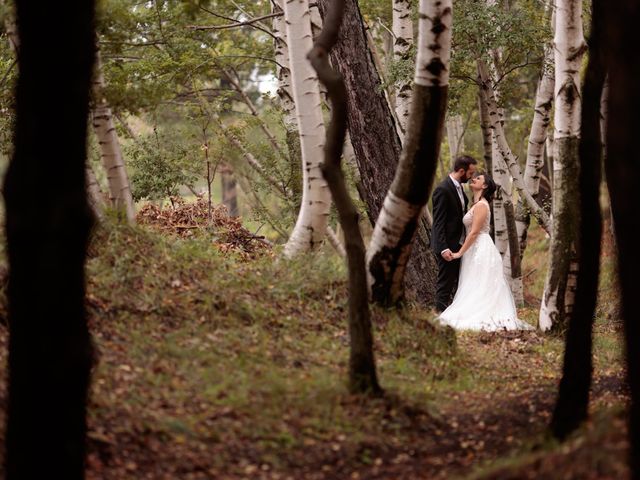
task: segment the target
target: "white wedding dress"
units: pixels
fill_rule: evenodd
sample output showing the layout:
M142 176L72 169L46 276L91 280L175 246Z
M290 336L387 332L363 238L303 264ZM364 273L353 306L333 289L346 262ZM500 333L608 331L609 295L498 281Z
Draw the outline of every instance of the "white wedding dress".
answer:
M457 330L476 330L488 331L511 330L524 330L533 329L530 325L518 319L514 300L509 286L503 272L502 258L489 234L491 209L487 201L482 199L464 215L463 221L467 234L470 233L474 211L478 208L486 208L489 212L480 233L474 242L461 258L461 262L458 287L452 304L437 317L441 323L452 327Z

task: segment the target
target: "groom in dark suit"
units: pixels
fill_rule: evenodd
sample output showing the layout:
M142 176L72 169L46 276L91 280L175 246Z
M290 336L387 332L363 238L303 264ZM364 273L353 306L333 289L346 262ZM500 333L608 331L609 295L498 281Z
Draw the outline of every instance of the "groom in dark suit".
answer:
M461 186L472 178L476 170L477 161L469 156L460 156L455 160L453 170L435 189L432 196L433 212L433 220L431 245L438 262L438 270L436 301L436 309L438 313L442 312L451 302L453 294L457 286L460 266L460 259L452 259L451 255L459 250L465 238L462 220L467 209L468 199Z

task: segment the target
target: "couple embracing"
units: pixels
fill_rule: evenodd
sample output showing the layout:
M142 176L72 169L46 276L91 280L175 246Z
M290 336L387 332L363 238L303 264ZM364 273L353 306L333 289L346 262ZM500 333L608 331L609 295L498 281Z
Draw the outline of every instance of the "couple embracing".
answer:
M432 196L433 210L433 222L431 246L437 259L439 268L437 282L436 306L439 322L459 330L482 330L486 331L532 329L530 325L518 319L512 293L503 272L502 259L490 235L491 202L496 190L496 183L487 175L476 171L477 161L469 156L461 156L455 160L453 170L435 189ZM461 185L468 183L473 197L471 207Z

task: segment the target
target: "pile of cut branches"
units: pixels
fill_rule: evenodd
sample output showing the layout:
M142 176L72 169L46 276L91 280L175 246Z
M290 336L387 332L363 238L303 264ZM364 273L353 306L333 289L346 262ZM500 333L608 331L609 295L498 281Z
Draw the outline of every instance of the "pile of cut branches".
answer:
M183 238L190 238L202 235L212 236L216 247L224 252L235 252L247 257L265 253L271 250L271 245L264 237L254 234L245 228L238 217L230 217L227 212L226 207L222 205L213 205L210 212L206 200L200 199L194 203L187 203L180 199L174 199L173 206L168 208L163 208L151 203L144 205L137 214L137 220L139 224L148 226L163 233L177 236Z

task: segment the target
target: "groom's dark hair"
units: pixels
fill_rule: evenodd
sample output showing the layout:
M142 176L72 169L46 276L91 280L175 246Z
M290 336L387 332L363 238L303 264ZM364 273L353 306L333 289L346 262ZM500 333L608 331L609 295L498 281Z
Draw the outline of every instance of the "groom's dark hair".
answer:
M453 167L453 171L456 172L461 169L464 169L465 173L469 169L470 165L479 163L472 157L467 155L463 155L456 158Z

